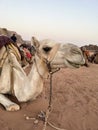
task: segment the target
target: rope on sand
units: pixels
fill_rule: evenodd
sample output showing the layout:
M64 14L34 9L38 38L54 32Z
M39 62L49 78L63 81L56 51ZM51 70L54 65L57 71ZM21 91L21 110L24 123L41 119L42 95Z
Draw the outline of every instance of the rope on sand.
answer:
M60 128L55 126L51 123L48 121L48 119L50 112L50 108L48 108L46 112L46 113L42 111L38 114L38 119L41 119L39 120L44 121L44 125L42 130L46 130L47 123L50 127L51 127L55 129L56 130L68 130L66 129Z
M68 130L66 129L60 128L53 125L52 123L48 122L48 125L57 130Z
M53 73L57 72L59 69L59 67L56 71L52 72L51 69L51 68L49 65L50 75L50 90L49 101L49 105L47 109L46 113L43 112L39 114L40 119L44 121L44 123L43 130L47 130L46 129L47 124L53 128L57 130L68 130L66 129L59 128L50 123L48 120L49 115L51 111L52 99L52 77ZM41 115L40 116L40 114L41 114Z

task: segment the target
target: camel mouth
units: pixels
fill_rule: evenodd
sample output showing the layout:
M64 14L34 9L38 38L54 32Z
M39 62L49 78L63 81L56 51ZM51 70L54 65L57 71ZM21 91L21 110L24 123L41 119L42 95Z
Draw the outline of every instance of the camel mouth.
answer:
M68 60L67 59L68 64L72 66L70 67L78 68L82 65L81 64L75 63Z

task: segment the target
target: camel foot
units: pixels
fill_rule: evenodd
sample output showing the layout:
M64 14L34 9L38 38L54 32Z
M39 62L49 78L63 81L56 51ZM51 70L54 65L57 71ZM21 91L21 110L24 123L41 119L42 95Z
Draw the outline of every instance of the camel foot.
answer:
M6 107L7 112L8 111L16 111L20 110L20 106L16 104L12 104Z

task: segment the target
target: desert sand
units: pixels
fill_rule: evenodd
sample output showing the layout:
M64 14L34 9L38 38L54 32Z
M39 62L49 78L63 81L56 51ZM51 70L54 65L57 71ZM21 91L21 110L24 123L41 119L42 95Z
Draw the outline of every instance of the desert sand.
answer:
M53 81L52 106L52 110L49 116L48 121L55 125L57 127L62 128L66 130L98 130L98 65L94 64L90 64L90 67L86 67L84 66L77 69L73 69L65 68L67 69L62 69L54 74L53 75ZM41 111L46 111L48 106L49 98L49 79L45 79L44 84L44 88L43 92L35 101L24 103L20 103L13 97L8 96L10 98L16 102L21 105L21 110L20 110L16 112L7 112L0 104L0 130L42 130L43 128L43 121L37 120L36 121L37 116L40 112ZM56 130L54 129L48 125L47 126L46 130Z

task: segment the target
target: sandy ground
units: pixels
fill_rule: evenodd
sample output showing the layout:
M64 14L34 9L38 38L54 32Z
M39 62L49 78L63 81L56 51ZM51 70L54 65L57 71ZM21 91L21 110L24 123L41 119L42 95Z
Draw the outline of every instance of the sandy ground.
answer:
M78 69L62 69L58 72L53 75L53 87L52 106L52 111L49 116L49 121L57 127L64 128L62 129L69 130L98 130L98 65L92 64L87 69L86 67L82 67ZM49 95L49 80L45 80L44 87L45 85L43 92L35 101L26 103L19 103L21 107L21 110L16 112L7 112L0 104L0 130L43 130L43 123L42 121L38 121L35 119L40 111L46 111L47 107L48 107ZM47 129L45 130L56 130L47 125ZM14 98L10 97L12 99L16 102L18 101ZM30 119L27 120L27 119L29 115Z

